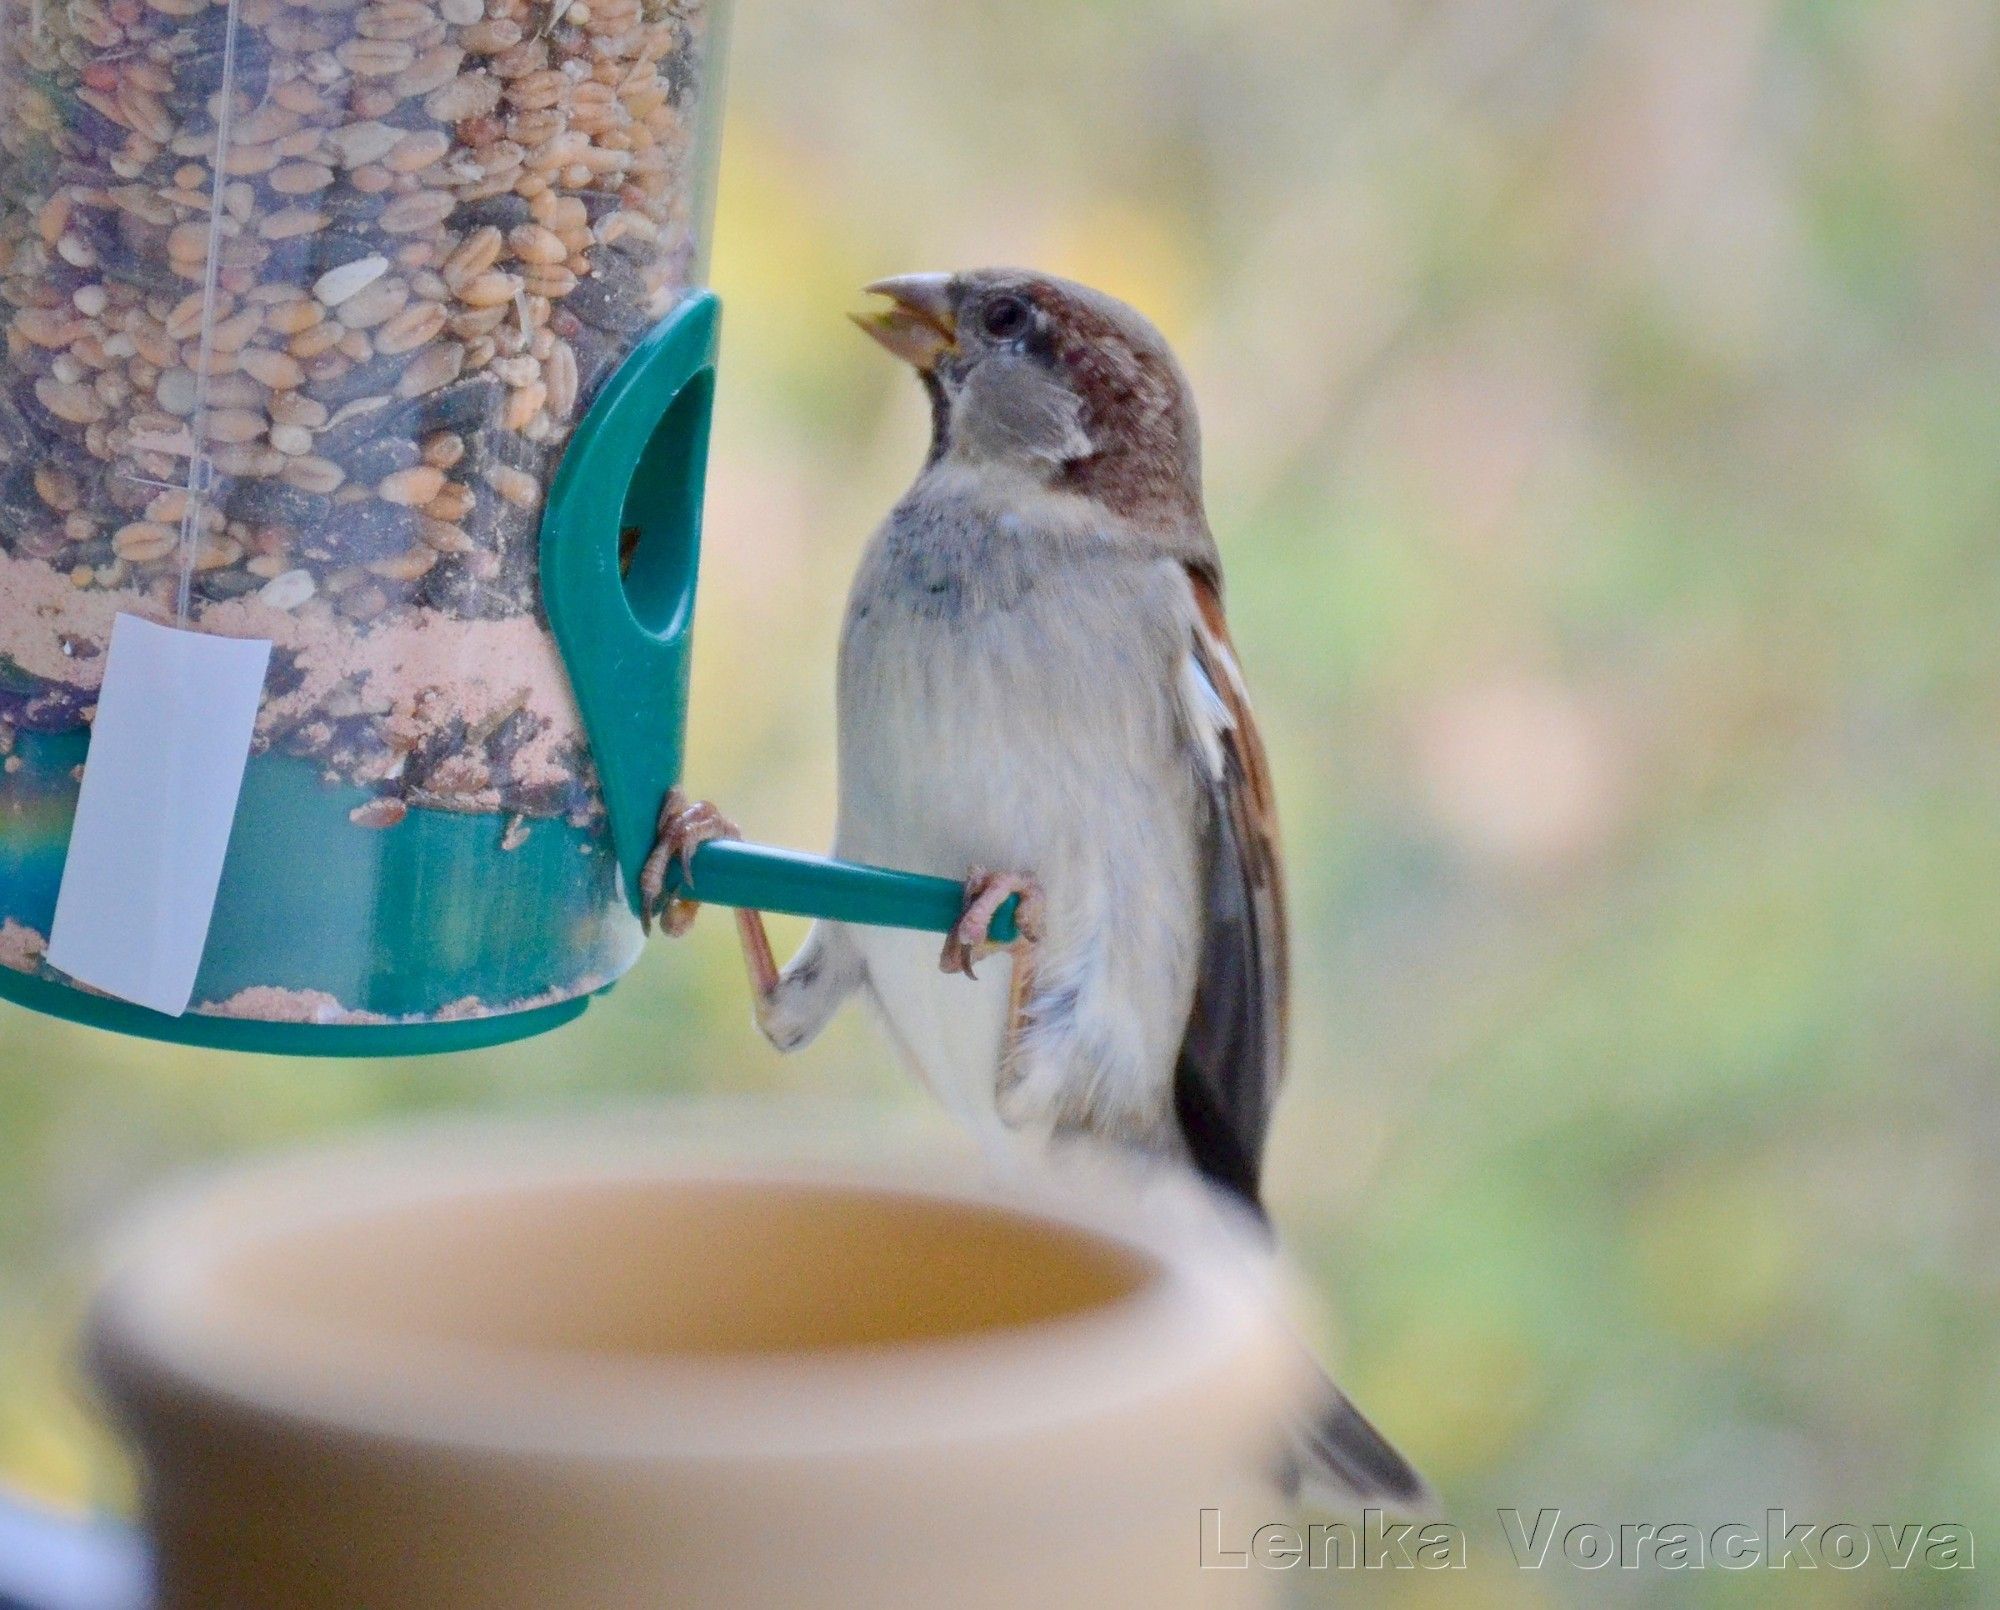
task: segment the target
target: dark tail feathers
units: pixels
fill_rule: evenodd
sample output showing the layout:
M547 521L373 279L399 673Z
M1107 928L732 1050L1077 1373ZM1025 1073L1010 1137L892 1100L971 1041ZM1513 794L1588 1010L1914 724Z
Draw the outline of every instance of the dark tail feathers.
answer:
M1297 1425L1283 1475L1286 1493L1312 1505L1340 1510L1373 1505L1410 1517L1435 1511L1435 1499L1421 1476L1329 1379L1324 1381L1310 1417Z

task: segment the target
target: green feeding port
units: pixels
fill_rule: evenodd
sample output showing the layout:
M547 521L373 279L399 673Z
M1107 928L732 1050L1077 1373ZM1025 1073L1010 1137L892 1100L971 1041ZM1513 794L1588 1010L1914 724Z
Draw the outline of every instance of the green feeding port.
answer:
M681 775L690 647L719 316L717 299L704 292L687 299L645 339L608 383L569 444L549 495L543 523L541 578L543 602L582 716L628 899L636 912L639 872L652 846L661 801Z
M620 564L628 604L641 628L661 637L686 631L692 623L697 563L695 544L684 535L699 526L708 431L715 386L714 369L702 369L678 393L646 443L625 498L621 519Z

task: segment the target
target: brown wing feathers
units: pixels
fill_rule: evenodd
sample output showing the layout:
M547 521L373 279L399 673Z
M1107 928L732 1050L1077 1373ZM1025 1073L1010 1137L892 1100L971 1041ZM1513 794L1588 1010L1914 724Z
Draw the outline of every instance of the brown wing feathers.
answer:
M1192 1158L1206 1176L1261 1211L1259 1192L1263 1149L1284 1066L1288 983L1284 898L1273 793L1267 761L1228 634L1216 577L1203 566L1188 571L1196 608L1194 658L1228 718L1219 734L1221 765L1217 773L1203 769L1211 800L1206 877L1206 924L1195 998L1176 1068L1176 1112Z

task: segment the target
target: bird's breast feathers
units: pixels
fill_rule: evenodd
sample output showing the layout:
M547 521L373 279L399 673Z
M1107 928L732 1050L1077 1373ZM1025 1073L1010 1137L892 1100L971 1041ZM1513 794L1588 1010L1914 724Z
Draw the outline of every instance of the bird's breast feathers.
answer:
M961 879L973 865L1036 876L1046 892L1041 1041L1069 1084L1124 1123L1157 1127L1170 1113L1172 1072L1198 963L1207 770L1216 751L1190 724L1191 711L1204 728L1229 718L1218 700L1197 701L1190 675L1193 606L1181 567L1112 540L1093 546L1070 527L1039 528L1016 512L972 520L958 497L903 506L873 543L852 598L842 649L840 686L841 854ZM875 997L926 1079L960 1109L991 1099L999 1019L958 980L936 978L934 949L864 936ZM955 998L963 1002L964 1023L939 1029Z
M840 698L843 834L889 823L944 859L948 875L963 875L960 854L1011 871L1010 861L1046 858L1058 841L1093 838L1110 828L1103 813L1184 815L1193 808L1184 720L1191 606L1184 577L1172 562L1135 554L1112 536L1096 542L1068 522L1046 527L1017 512L990 513L948 487L932 498L907 500L873 541L850 600L841 653Z

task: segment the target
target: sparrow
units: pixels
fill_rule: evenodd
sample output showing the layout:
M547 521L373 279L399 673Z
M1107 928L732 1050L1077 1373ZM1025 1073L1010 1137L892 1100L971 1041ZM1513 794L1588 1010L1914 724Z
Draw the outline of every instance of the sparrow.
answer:
M1221 561L1203 506L1198 417L1187 378L1159 332L1115 298L1048 274L998 269L899 276L867 287L888 305L856 322L915 372L930 402L931 443L916 480L866 546L847 603L838 664L838 857L964 879L964 912L942 948L922 933L819 921L781 972L756 912L737 913L760 1030L782 1052L806 1045L850 996L870 1000L903 1060L999 1161L1022 1148L1096 1147L1195 1174L1262 1222L1261 1165L1285 1062L1288 961L1283 877L1270 772L1224 615ZM1337 1501L1416 1506L1427 1499L1420 1477L1325 1379L1295 1439L1293 1480ZM693 903L668 892L668 864L735 827L712 806L674 793L642 881L643 906L674 933L692 921ZM986 939L991 918L1012 898L1019 937L1000 954Z

